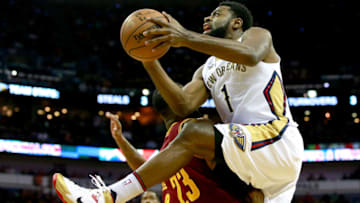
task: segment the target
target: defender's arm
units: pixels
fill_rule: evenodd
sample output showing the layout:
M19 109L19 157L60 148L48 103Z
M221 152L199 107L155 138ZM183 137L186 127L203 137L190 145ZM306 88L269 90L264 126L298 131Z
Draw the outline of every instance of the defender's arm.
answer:
M143 164L146 160L141 154L137 152L137 151L132 144L128 142L128 141L122 134L122 127L120 121L119 121L117 116L107 112L106 117L110 119L110 128L112 136L116 142L117 146L120 148L124 155L126 159L128 164L132 170L135 170Z

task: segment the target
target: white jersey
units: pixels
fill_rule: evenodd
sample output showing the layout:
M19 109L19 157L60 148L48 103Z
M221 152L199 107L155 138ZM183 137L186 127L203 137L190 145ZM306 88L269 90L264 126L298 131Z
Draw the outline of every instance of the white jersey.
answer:
M252 67L234 63L211 56L204 65L202 74L205 85L210 91L215 103L218 112L223 122L226 123L253 124L264 123L277 119L282 116L286 117L291 124L293 121L287 101L282 82L282 77L280 69L280 62L276 63L270 63L260 62Z
M248 66L234 63L211 56L204 65L202 75L205 85L209 90L214 100L217 110L224 124L219 124L215 125L216 129L223 135L221 146L225 160L230 169L238 175L240 179L253 186L262 190L265 196L265 203L282 202L290 203L295 190L297 180L301 169L303 152L303 143L302 138L297 128L297 124L293 121L282 82L282 77L280 69L280 62L274 63L270 63L260 62L254 66Z

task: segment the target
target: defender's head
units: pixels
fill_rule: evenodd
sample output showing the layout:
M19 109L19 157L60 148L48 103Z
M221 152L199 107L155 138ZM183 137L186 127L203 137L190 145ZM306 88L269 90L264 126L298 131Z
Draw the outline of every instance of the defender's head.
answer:
M152 105L159 114L160 112L160 114L162 118L165 122L169 119L184 119L184 117L176 115L175 113L166 102L163 98L160 93L156 88L152 95ZM188 115L187 116L187 117L196 118L201 116L198 110L197 110ZM177 85L181 88L184 87L180 84Z
M217 37L225 38L233 32L238 31L244 31L250 28L253 24L253 17L251 13L248 8L244 5L238 2L232 1L222 1L219 5L211 14L210 16L204 18L203 33L206 34Z
M156 88L152 95L152 105L158 113L160 113L163 118L166 118L170 116L174 115L174 113L163 98L160 94L160 93Z

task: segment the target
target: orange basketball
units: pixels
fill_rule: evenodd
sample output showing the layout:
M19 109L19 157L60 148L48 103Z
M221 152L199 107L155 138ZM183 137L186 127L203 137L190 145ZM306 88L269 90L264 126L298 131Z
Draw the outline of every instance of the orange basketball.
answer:
M159 49L152 53L153 46L145 46L145 41L151 39L151 38L143 36L143 32L149 29L157 28L161 26L145 20L148 17L159 18L167 21L167 19L159 12L155 10L151 9L141 9L136 11L135 11L128 16L123 23L121 27L120 33L120 37L121 41L123 47L127 53L129 55L133 58L140 61L151 61L157 59L161 57L168 51L170 46L164 47Z

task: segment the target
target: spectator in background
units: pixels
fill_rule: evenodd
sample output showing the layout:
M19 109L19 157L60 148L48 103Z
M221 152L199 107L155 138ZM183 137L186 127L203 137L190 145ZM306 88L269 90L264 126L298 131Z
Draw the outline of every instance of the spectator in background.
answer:
M141 203L160 203L160 200L157 194L156 193L156 192L149 190L145 192L144 192L142 196L141 197Z

